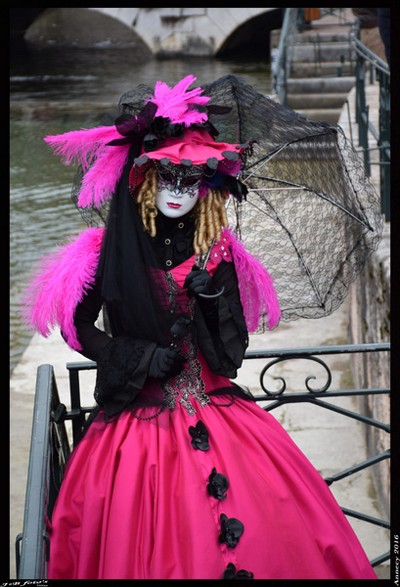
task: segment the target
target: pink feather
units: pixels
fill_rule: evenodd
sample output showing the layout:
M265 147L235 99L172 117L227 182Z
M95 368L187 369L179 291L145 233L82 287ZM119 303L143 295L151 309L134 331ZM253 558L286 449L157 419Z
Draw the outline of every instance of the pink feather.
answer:
M193 108L192 105L204 105L210 101L210 97L201 96L203 89L199 87L187 92L188 87L198 78L192 75L188 75L172 87L161 81L156 82L154 90L154 95L149 100L158 106L155 116L161 116L170 119L172 123L183 123L187 127L192 124L205 122L208 118L206 112L200 112Z
M238 279L240 295L242 305L246 322L249 332L255 332L259 326L260 320L263 316L267 316L267 320L268 328L271 329L279 323L281 316L281 312L277 295L272 278L261 262L249 253L241 242L239 242L233 232L229 229L224 229L222 236L229 239L233 258Z
M82 181L82 185L78 199L78 206L85 208L92 205L97 208L111 197L116 189L117 185L128 157L130 144L118 146L110 146L95 162L92 166L85 174Z
M82 300L84 294L94 283L99 257L104 228L89 228L76 237L71 238L68 243L60 247L52 254L40 262L37 270L27 286L22 312L22 317L27 324L37 330L42 336L47 337L53 328L58 326L62 332L68 345L75 350L81 350L74 324L74 315L77 304Z
M90 129L83 129L56 135L51 135L44 138L45 142L51 146L56 154L62 157L67 166L74 162L82 166L85 173L82 181L82 185L78 198L78 206L85 208L91 206L99 207L111 197L115 190L128 157L130 145L107 146L108 142L122 137L115 126L103 126ZM154 97L149 99L158 106L156 115L168 117L174 123L183 123L187 127L193 124L206 122L207 118L207 113L196 110L192 105L204 105L211 99L200 95L203 91L200 87L187 92L188 88L197 78L192 75L188 75L171 88L165 82L159 81L155 84Z
M70 165L74 161L82 166L84 170L88 168L95 158L99 156L107 149L106 144L112 140L122 137L115 126L102 126L91 129L84 129L72 131L57 135L50 135L45 137L44 141L52 147L55 153L63 158L66 165Z
M53 149L56 154L61 156L67 165L74 161L81 165L85 173L78 199L78 206L83 207L93 206L98 207L110 198L114 192L121 175L128 156L130 145L107 146L108 142L121 136L114 126L104 126L91 129L85 129L52 136L48 136L44 139Z
M44 337L48 336L54 327L59 326L69 346L74 350L81 350L74 324L74 314L77 305L94 282L105 228L88 228L76 237L70 238L66 245L61 246L52 254L41 261L27 288L22 309L22 316L26 324L35 329ZM229 242L238 277L240 294L246 322L250 333L256 331L261 317L267 315L269 328L273 328L279 322L281 314L275 289L269 273L257 259L248 253L244 246L238 241L230 229L225 229L221 236Z

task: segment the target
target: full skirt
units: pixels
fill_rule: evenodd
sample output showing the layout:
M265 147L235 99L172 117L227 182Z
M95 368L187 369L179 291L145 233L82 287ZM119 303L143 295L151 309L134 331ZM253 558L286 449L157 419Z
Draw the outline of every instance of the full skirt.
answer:
M50 528L50 557L47 577L55 579L218 579L243 576L258 579L376 579L375 574L355 534L326 483L275 418L252 401L238 398L230 405L229 396L214 396L213 403L202 407L192 398L196 413L192 415L180 404L173 410L165 409L156 418L157 407L139 408L136 413L125 412L114 422L105 424L101 411L71 455L53 513Z

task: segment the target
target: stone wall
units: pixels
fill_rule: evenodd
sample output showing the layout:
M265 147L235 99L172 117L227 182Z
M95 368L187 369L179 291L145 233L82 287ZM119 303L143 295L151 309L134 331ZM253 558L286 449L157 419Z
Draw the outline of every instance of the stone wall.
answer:
M390 310L390 222L385 222L382 239L378 248L372 255L364 270L351 287L349 293L349 342L354 343L370 343L389 342L391 333ZM352 366L354 385L359 388L378 387L390 387L390 353L356 353L352 359ZM387 459L371 467L375 493L381 507L383 516L389 516L390 500L390 461ZM359 396L357 409L360 413L386 423L390 423L390 395L374 395L367 397ZM355 120L356 87L348 95L348 108L343 109L339 122L348 138L353 137L355 147L358 148L358 126ZM375 427L365 426L366 441L368 458L381 453L390 447L390 437L386 432ZM375 129L379 129L379 85L376 81L372 83L366 78L366 100L369 107L369 119ZM370 134L369 139L371 166L371 181L379 195L380 189L379 154L376 141ZM361 39L377 54L380 41L378 28L368 30L368 36Z
M384 229L382 240L377 250L372 256L367 266L359 278L353 284L350 291L350 308L349 331L351 343L374 343L390 341L390 223L386 223ZM354 383L358 388L379 387L390 387L390 357L388 352L380 353L361 353L354 355L352 366ZM382 513L389 516L390 498L390 463L388 459L371 467L377 497L382 507ZM372 395L367 397L360 396L358 400L358 407L359 411L369 417L388 423L390 422L390 397L386 395ZM390 448L390 438L388 433L375 427L366 426L367 453L369 457L380 453Z

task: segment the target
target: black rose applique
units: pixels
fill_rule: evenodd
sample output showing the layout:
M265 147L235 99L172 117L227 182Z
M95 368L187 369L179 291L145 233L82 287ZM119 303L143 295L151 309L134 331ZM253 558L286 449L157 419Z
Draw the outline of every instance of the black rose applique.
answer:
M198 450L207 451L210 447L208 440L208 432L203 422L202 421L198 421L195 427L191 426L189 428L189 433L192 438L191 443L194 448Z
M233 563L229 563L226 569L223 574L222 579L254 579L254 574L251 572L241 569L237 571L235 566Z
M225 543L229 548L233 548L237 546L239 539L244 531L244 527L242 523L238 520L234 518L228 518L225 514L221 514L220 517L221 528L221 532L219 538L219 543Z
M211 473L209 477L209 482L207 486L207 490L210 495L219 500L225 500L227 496L226 492L229 486L229 482L227 478L223 475L217 472L215 468L213 468Z

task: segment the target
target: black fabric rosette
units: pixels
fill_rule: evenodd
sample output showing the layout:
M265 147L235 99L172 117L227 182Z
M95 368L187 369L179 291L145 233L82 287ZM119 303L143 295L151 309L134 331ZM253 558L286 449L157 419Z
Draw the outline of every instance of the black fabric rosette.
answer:
M221 501L226 499L227 495L225 494L229 487L229 482L227 477L217 472L214 467L209 477L209 482L207 488L208 493L216 499Z
M237 546L238 542L244 531L244 526L240 520L233 518L228 518L225 514L221 514L220 517L221 528L221 532L219 538L219 543L224 543L230 548L234 548Z
M254 579L254 574L251 572L241 569L237 571L235 566L233 563L229 563L226 569L223 574L222 579L239 579L237 580L244 579Z
M209 449L210 447L208 440L208 432L203 422L199 420L195 427L191 426L189 428L189 433L192 438L191 444L195 449L205 451Z

